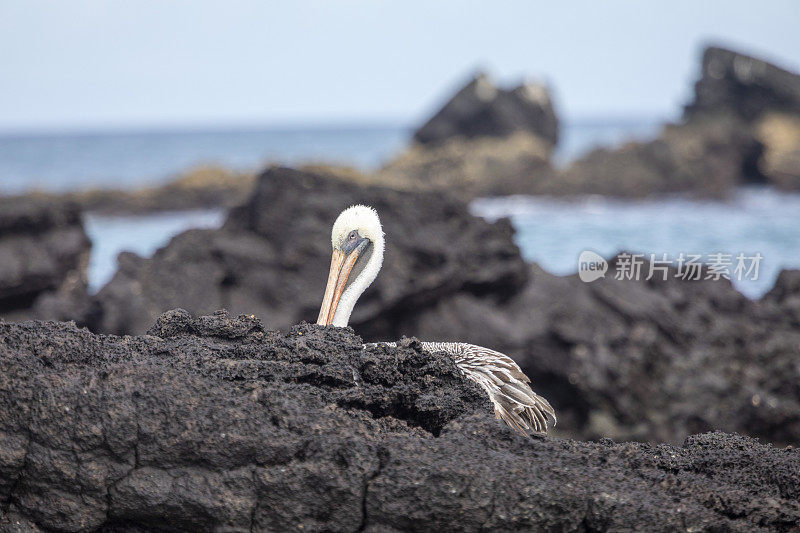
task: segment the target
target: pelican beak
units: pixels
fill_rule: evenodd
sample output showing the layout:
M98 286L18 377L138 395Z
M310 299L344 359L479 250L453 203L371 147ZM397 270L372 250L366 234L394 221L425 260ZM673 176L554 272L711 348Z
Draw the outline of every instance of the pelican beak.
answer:
M362 239L347 253L339 249L333 249L330 269L327 283L317 323L319 325L329 325L333 322L339 303L339 301L347 285L348 280L353 269L360 255L369 243L369 239Z

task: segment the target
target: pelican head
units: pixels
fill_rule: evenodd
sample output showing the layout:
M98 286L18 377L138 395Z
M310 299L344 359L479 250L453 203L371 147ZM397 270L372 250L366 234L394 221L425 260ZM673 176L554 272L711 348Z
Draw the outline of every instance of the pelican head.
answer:
M375 279L383 263L384 249L384 233L377 213L372 207L357 205L344 210L338 217L333 226L331 237L333 251L329 275L317 323L321 325L347 326L355 303L360 296Z

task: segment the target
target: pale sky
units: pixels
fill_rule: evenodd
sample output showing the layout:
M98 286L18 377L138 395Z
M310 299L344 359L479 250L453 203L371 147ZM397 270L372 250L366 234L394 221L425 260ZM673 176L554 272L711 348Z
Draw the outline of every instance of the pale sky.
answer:
M481 67L502 81L513 82L525 77L545 80L552 86L561 115L567 118L675 116L690 94L703 44L710 42L728 44L800 71L800 2L735 0L648 2L632 0L590 0L565 2L433 0L297 0L288 2L179 0L0 0L0 131L161 127L314 124L389 121L416 124L473 71Z

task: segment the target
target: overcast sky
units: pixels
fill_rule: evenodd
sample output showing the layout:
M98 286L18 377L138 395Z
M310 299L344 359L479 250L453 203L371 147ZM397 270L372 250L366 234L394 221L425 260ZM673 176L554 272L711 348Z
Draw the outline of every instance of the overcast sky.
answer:
M507 83L526 77L545 80L553 87L561 115L574 119L615 116L674 116L688 96L697 71L700 51L706 42L722 42L800 71L800 2L730 0L661 2L592 0L567 2L432 0L296 0L287 2L179 0L0 0L0 130L25 130L337 123L387 120L412 124L422 118L471 72L481 67Z

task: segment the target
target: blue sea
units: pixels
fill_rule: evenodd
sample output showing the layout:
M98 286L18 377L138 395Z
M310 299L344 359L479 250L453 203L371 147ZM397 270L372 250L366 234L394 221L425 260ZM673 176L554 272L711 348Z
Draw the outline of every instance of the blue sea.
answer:
M758 279L732 280L737 288L754 299L769 290L781 268L800 268L800 195L745 187L727 202L700 201L677 197L643 201L623 201L592 197L571 200L519 197L478 200L472 204L473 213L491 219L509 215L517 229L517 241L524 256L556 274L576 273L580 251L590 250L607 257L620 250L675 259L680 254L731 254L734 264L736 255L760 255ZM63 191L93 187L133 188L161 183L194 165L217 164L233 169L256 170L269 163L329 162L347 164L368 170L379 166L402 149L412 134L408 127L393 125L342 127L192 130L20 135L0 134L0 194L13 194L35 189ZM219 210L118 217L87 215L85 223L93 244L90 272L91 289L97 290L110 279L116 268L116 255L126 249L147 257L186 228L220 226L226 214ZM561 164L598 145L610 146L630 139L644 139L657 133L660 120L607 121L566 123L555 160Z

